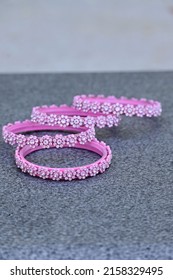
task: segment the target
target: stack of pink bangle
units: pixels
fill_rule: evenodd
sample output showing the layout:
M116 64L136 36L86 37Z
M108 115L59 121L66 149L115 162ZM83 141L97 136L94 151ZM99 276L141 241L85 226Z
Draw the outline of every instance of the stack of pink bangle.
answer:
M72 108L66 105L56 106L57 105L36 107L32 109L31 120L26 120L22 122L18 121L13 124L8 124L3 127L3 137L5 142L11 145L16 145L15 159L17 165L22 171L31 175L45 179L57 180L65 180L82 179L102 173L110 166L112 157L111 149L103 142L98 141L95 136L95 127L102 128L106 126L110 127L119 125L120 119L120 115L144 117L142 116L153 117L160 116L162 111L160 103L156 101L143 99L138 100L133 98L129 99L122 97L118 99L113 96L105 97L102 95L97 96L91 95L74 96L73 104ZM100 159L91 164L83 166L70 168L53 168L37 165L26 160L26 156L36 151L44 149L54 148L58 149L72 147L92 151L100 155ZM43 130L58 131L66 131L74 133L66 135L58 134L54 136L46 135L39 137L33 135L29 136L24 135L25 132L40 131L45 131Z

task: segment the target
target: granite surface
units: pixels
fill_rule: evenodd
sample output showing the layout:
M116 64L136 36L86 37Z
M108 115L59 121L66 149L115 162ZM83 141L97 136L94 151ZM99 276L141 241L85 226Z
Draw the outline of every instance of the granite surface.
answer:
M161 101L163 105L163 116L158 118L123 118L121 125L117 128L97 130L97 136L111 146L113 154L112 166L103 174L83 181L65 182L54 182L33 178L17 170L14 161L14 149L3 142L1 136L0 141L0 259L173 259L173 101L173 72L158 73L124 73L82 74L36 74L0 75L0 119L1 125L18 120L23 120L30 117L31 109L35 105L71 103L73 96L78 93L104 93L108 95L151 98ZM71 149L38 151L29 156L30 160L44 165L59 166L69 166L91 162L98 157L90 152Z

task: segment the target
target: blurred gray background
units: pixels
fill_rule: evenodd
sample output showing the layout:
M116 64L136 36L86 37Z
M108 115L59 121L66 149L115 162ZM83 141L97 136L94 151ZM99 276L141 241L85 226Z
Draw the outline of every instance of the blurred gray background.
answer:
M97 71L122 71L155 70L173 70L173 1L169 0L92 0L11 0L0 0L0 72L48 72Z

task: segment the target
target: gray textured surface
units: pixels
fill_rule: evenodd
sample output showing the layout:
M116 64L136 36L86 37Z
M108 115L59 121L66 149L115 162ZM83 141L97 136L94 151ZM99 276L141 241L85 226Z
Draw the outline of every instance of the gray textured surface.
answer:
M124 118L119 128L103 129L97 132L98 137L110 144L113 152L113 163L107 172L94 178L90 178L84 181L68 182L52 182L34 178L22 173L16 169L13 156L15 150L0 140L0 259L111 259L173 259L173 253L173 140L173 126L172 122L173 110L173 73L166 73L82 74L0 75L0 120L1 124L29 118L32 107L36 105L70 103L75 93L101 93L139 97L146 97L160 100L163 105L163 116L157 119ZM70 150L64 150L58 151L53 150L40 152L30 155L30 159L38 163L65 166L82 161L91 162L93 158L92 153Z

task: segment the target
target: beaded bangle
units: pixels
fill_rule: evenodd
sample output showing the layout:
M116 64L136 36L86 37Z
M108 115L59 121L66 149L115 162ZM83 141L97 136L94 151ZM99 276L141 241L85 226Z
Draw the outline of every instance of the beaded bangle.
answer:
M78 95L74 97L73 101L73 105L77 110L81 110L85 112L91 112L95 114L101 113L106 114L113 114L117 116L124 114L127 116L136 116L141 117L145 116L150 117L154 116L155 117L160 116L162 111L161 103L157 101L149 100L143 98L138 100L134 98L130 99L128 99L124 97L117 98L113 96L110 96L106 97L103 95L94 96L94 95Z
M98 140L94 140L91 142L83 145L79 144L75 144L74 148L89 150L98 154L102 157L94 163L87 165L79 167L67 168L53 168L42 166L37 165L28 161L25 157L35 151L43 149L42 147L38 147L32 148L28 146L21 147L17 147L15 154L16 163L18 168L20 168L23 172L28 173L32 176L36 176L45 179L50 179L59 181L60 180L68 180L70 181L74 179L84 179L88 177L97 175L98 173L102 173L109 167L112 158L112 154L109 146L108 146L103 142L99 142Z
M31 120L38 123L42 124L46 124L52 126L57 125L57 124L63 127L71 126L74 127L79 127L83 126L90 127L94 125L100 128L102 128L106 126L110 127L114 126L118 126L118 125L120 121L120 117L112 114L106 115L100 114L102 113L95 114L91 112L90 113L86 113L81 111L79 111L72 107L63 104L63 105L59 106L59 107L55 105L47 106L45 105L41 107L34 107L32 111Z
M5 142L10 144L11 145L16 145L16 144L21 147L28 145L31 147L36 148L34 147L40 146L44 148L49 148L53 146L57 148L61 148L67 145L69 147L73 146L77 143L82 144L86 144L84 143L89 142L95 139L95 131L94 127L88 128L83 126L78 128L72 127L63 127L58 125L52 126L41 124L34 123L28 120L27 120L23 122L18 121L13 124L9 124L3 127L3 137ZM33 136L34 135L28 136L21 134L16 134L18 133L34 131L42 131L44 130L58 130L62 131L79 132L76 134L72 134L66 135L56 134L55 136L45 135L41 137Z

